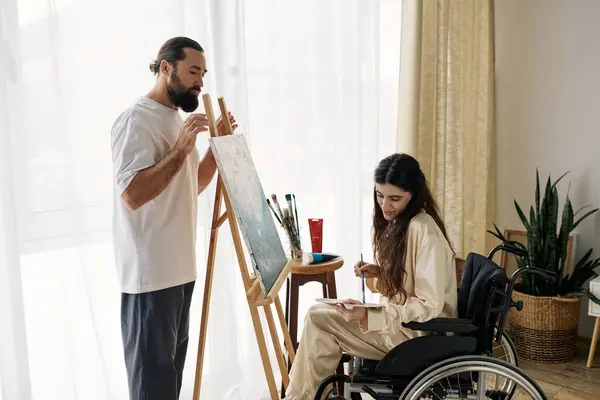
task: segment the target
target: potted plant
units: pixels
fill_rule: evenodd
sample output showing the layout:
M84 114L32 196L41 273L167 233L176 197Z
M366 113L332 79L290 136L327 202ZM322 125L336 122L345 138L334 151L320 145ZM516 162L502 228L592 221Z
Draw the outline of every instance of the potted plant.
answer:
M566 174L554 182L548 177L543 198L540 199L539 173L536 171L535 205L530 206L529 219L515 200L515 207L527 233L527 244L507 240L494 222L495 231L487 231L503 242L518 246L527 252L525 256L517 257L519 268L535 267L554 272L558 278L552 283L536 275L524 273L513 294L513 300L524 302L522 311L511 310L508 317L508 329L521 357L531 361L549 363L567 362L575 357L575 347L578 328L581 296L587 296L593 301L600 303L584 286L587 281L599 275L593 270L600 265L600 258L592 258L592 249L588 250L572 269L566 273L568 240L571 232L584 220L598 211L587 206L574 212L567 192L560 222L558 213L559 207L557 184Z

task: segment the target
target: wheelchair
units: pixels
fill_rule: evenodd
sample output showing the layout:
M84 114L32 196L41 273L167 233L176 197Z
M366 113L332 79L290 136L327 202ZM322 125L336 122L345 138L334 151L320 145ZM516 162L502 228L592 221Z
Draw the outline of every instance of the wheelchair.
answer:
M504 332L504 326L510 307L522 310L523 302L513 302L511 295L519 276L524 273L531 273L551 281L556 279L555 274L533 267L520 268L508 279L504 269L499 267L492 259L497 250L523 256L523 249L509 244L502 244L491 251L488 257L473 253L467 256L458 293L457 318L435 318L426 322L410 322L401 324L406 328L430 333L404 342L394 348L380 360L369 360L344 354L342 361L348 364L348 373L329 376L319 384L313 400L351 400L362 399L361 393L366 393L376 400L412 400L423 399L440 400L444 399L465 400L504 400L528 398L536 400L548 400L540 386L518 368L518 358L512 341ZM338 394L335 384L343 384L344 397ZM495 351L500 345L505 356L498 357Z

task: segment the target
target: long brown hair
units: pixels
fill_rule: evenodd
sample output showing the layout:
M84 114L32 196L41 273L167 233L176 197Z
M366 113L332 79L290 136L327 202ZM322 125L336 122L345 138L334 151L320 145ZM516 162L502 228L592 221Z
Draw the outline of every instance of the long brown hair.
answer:
M392 184L412 194L411 199L404 210L396 217L395 221L387 221L377 201L377 194L374 188L373 239L373 247L375 262L383 268L378 283L379 291L389 298L400 294L406 300L406 292L404 288L404 282L406 274L405 263L408 227L411 219L423 210L433 218L449 243L444 224L439 215L437 206L429 189L424 175L417 160L408 155L396 153L381 160L374 173L374 180L376 184Z

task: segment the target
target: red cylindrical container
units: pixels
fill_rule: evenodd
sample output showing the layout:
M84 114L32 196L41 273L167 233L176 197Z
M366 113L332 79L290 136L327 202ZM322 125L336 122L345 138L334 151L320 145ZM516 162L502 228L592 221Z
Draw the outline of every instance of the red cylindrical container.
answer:
M311 242L312 252L315 253L322 253L322 241L323 223L323 219L317 218L312 218L308 220Z

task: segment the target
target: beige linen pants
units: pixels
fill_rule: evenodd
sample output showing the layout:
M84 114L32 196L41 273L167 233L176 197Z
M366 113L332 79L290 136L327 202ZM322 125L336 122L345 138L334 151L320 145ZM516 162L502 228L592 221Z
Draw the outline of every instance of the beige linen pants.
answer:
M319 304L310 308L305 319L305 324L295 359L290 372L290 383L286 393L285 400L312 400L318 386L323 379L335 373L343 352L363 358L372 359L381 359L389 351L379 333L370 333L366 334L362 332L357 321L347 322L331 305Z

